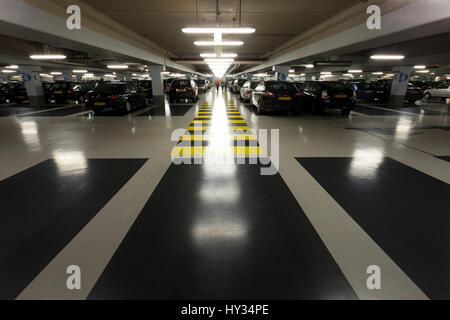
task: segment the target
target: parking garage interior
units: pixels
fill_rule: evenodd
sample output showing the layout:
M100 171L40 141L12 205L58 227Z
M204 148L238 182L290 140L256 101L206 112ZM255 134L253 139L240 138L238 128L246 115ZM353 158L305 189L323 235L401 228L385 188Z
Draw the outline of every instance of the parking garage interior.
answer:
M134 300L203 301L398 300L450 300L450 48L450 4L448 0L342 0L324 1L290 0L165 0L0 0L0 300Z

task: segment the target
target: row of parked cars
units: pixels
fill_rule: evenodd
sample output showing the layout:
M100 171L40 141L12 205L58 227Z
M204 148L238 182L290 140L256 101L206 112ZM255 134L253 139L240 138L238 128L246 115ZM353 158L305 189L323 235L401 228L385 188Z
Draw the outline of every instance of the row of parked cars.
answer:
M56 103L64 103L68 101L72 101L81 104L85 103L87 93L95 89L99 81L80 82L62 81L57 81L53 82L42 82L43 88L44 96L47 103L53 102ZM28 101L28 98L24 82L9 82L9 83L0 83L0 103L23 103ZM152 88L151 81L134 81L133 83L136 87L150 98L152 97Z
M281 110L295 112L302 110L308 111L314 114L320 114L326 109L340 109L343 115L348 115L355 105L357 100L382 101L388 101L392 82L388 80L384 80L371 82L339 81L312 81L298 82L276 81L264 81L240 79L234 79L227 84L232 93L239 93L241 101L249 102L256 107L258 114L276 110ZM440 98L443 99L450 97L450 83L446 82L442 83L410 82L404 99L412 102L422 99Z

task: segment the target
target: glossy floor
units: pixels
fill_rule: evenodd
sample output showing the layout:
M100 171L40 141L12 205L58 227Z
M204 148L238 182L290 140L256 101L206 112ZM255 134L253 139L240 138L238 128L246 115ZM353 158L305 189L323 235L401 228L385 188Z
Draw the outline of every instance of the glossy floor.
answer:
M9 299L147 299L359 299L450 299L450 249L448 209L450 205L450 111L444 103L430 102L398 109L383 105L360 104L348 118L331 113L321 116L277 114L258 116L253 108L227 91L213 90L204 94L198 103L147 107L125 116L93 116L82 106L58 106L55 110L5 111L0 118L0 197L2 205L0 243L0 298ZM72 265L80 266L82 289L68 290L66 269ZM379 266L381 273L381 289L368 289L368 266ZM267 129L268 143L260 133Z

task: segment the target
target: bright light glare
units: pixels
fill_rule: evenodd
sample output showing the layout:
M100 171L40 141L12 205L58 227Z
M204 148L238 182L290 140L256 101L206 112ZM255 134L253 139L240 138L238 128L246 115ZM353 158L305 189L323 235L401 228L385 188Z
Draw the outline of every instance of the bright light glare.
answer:
M219 56L221 57L217 57L216 53L203 53L199 55L204 58L233 58L237 57L237 54L235 53L223 53Z
M63 73L61 72L52 72L49 74L54 75L60 75Z
M304 65L306 68L314 68L314 65L312 64L308 64Z
M7 69L18 69L19 68L18 65L10 65L5 67Z
M223 41L216 44L216 42L212 41L196 41L195 40L194 45L199 46L213 46L217 45L226 46L241 46L245 43L242 41Z
M332 73L330 72L320 72L320 74L325 75L329 75Z
M55 55L48 54L50 55L30 55L31 60L32 59L39 60L51 60L66 59L66 57L65 55L61 55L53 54Z
M427 67L424 65L417 65L413 67L416 69L424 69Z
M85 70L73 70L73 73L86 73L89 71Z
M290 69L289 72L290 73L295 73L295 70L294 69Z
M203 60L208 63L217 63L230 62L234 62L234 59L230 58L220 59L221 58L215 59L208 58Z
M404 59L404 56L402 55L373 55L369 58L376 60L400 60Z
M17 71L4 69L3 71L2 69L2 73L14 73Z
M429 70L417 70L419 71L415 71L418 73L429 73Z
M372 74L377 75L381 75L384 73L382 72L372 72Z
M348 70L348 73L361 73L364 71L362 70Z
M223 34L245 34L254 33L256 29L252 28L182 28L182 32L186 33L205 34L212 34L218 32L222 33Z
M107 68L110 69L128 69L128 65L108 65Z

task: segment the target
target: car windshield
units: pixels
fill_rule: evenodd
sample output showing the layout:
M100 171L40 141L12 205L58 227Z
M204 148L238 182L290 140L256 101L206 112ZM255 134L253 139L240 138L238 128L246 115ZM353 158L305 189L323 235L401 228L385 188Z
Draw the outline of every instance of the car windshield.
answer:
M255 81L253 83L252 81L250 85L251 89L255 89L259 84L259 82Z
M197 80L195 81L197 85L204 85L206 83L205 80Z
M149 88L152 87L152 81L140 81L140 86L145 88Z
M68 88L68 85L70 84L66 83L54 83L52 86L53 89L64 89Z
M120 93L125 92L126 87L125 84L121 84L105 83L99 83L95 90L97 92L104 93L109 92Z
M266 90L275 93L283 91L296 91L295 86L294 88L293 84L285 82L271 82L266 84Z
M324 85L330 88L336 89L339 90L346 90L350 89L353 90L353 87L350 85L345 83L337 82L324 82Z

